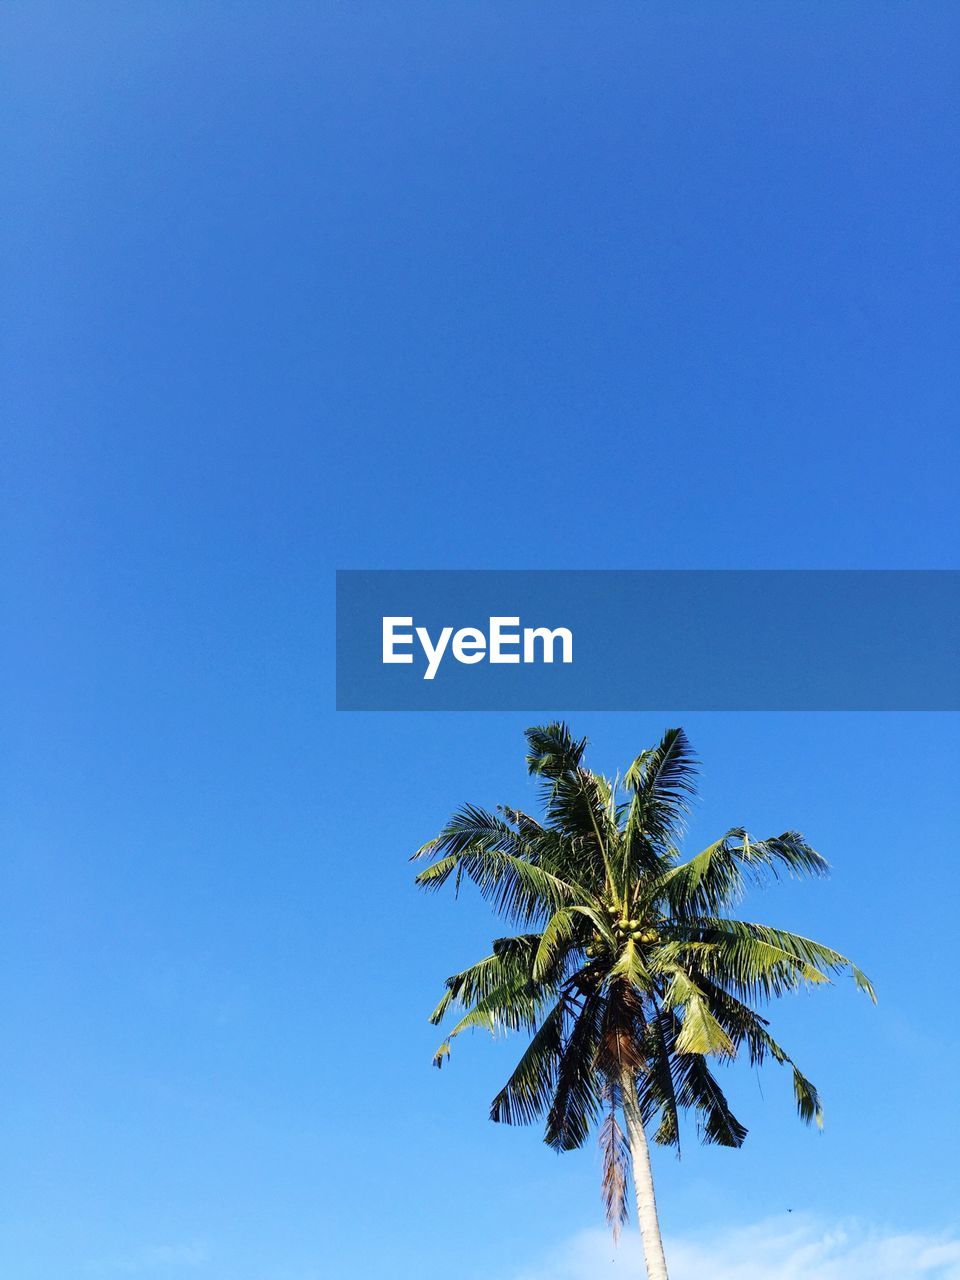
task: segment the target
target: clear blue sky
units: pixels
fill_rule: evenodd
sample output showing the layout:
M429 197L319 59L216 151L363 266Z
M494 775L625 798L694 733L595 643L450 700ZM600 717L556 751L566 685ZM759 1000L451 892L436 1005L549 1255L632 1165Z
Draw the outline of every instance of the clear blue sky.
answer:
M334 567L957 567L957 8L954 4L96 3L12 3L3 6L4 346L2 829L0 891L0 1272L17 1280L120 1275L229 1280L419 1277L507 1280L564 1232L599 1220L595 1152L557 1159L529 1132L487 1125L484 1109L513 1048L467 1042L440 1076L428 1069L436 1033L424 1023L441 981L496 931L477 904L417 898L405 857L459 802L525 799L520 715L334 715L332 629ZM753 1132L743 1153L698 1152L659 1161L665 1225L677 1232L692 1215L729 1224L794 1208L931 1231L947 1225L957 1202L955 924L958 728L951 716L682 716L578 715L599 766L613 771L672 720L685 723L705 762L704 798L691 840L742 821L760 833L800 826L837 867L826 886L772 892L755 910L850 950L878 981L879 1011L841 989L781 1009L783 1035L827 1097L825 1135L802 1131L777 1072L732 1085Z

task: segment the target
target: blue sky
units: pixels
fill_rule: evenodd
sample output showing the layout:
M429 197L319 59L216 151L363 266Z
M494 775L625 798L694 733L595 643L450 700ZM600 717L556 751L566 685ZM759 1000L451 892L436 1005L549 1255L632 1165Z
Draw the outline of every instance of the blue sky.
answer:
M437 1076L425 1016L445 975L496 931L477 903L418 899L405 857L461 801L525 798L520 715L334 715L332 633L333 569L346 567L956 567L956 431L956 6L939 4L470 5L466 4L10 4L4 7L5 388L3 495L3 869L0 881L0 1270L24 1280L115 1274L253 1280L418 1276L436 1268L472 1280L536 1275L566 1236L599 1221L595 1153L557 1159L531 1133L488 1126L484 1109L513 1049L476 1040ZM831 882L770 893L756 910L850 950L879 983L879 1011L842 988L780 1009L782 1034L827 1097L825 1135L802 1131L776 1072L733 1085L753 1133L738 1155L696 1150L658 1162L665 1228L689 1254L692 1219L730 1231L795 1211L820 1230L849 1215L882 1237L947 1230L957 1200L952 882L960 737L953 716L683 715L577 715L599 767L614 770L671 721L685 723L705 763L704 794L690 841L742 821L760 833L798 825L836 865ZM916 1275L947 1276L937 1258Z

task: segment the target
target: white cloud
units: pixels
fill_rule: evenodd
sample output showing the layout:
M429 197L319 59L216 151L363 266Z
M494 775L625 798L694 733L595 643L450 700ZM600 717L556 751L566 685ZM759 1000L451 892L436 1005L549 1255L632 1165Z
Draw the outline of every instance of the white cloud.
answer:
M199 1245L161 1245L144 1248L132 1254L88 1263L86 1270L93 1275L114 1276L137 1276L175 1269L186 1269L201 1267L207 1259L206 1249Z
M829 1224L798 1214L708 1235L675 1238L665 1241L671 1280L960 1280L960 1237L887 1231L855 1222ZM594 1229L574 1236L543 1264L519 1272L513 1280L594 1280L605 1275L614 1280L646 1280L638 1234L628 1230L615 1247L608 1233Z

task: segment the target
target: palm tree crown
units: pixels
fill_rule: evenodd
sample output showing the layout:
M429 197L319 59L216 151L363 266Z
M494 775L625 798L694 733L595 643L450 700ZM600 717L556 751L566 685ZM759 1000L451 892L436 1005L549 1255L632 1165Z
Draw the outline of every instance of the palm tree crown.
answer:
M678 850L684 818L695 789L696 759L682 729L671 729L612 783L583 766L586 740L575 740L563 723L527 730L529 772L542 781L543 822L506 806L493 813L466 804L414 857L432 860L416 879L424 890L469 878L498 913L523 932L494 941L491 955L448 979L432 1023L455 1010L461 1015L434 1057L439 1067L450 1052L451 1040L469 1028L532 1033L528 1046L490 1108L493 1121L526 1124L546 1116L545 1141L558 1151L580 1147L597 1123L604 1160L603 1189L607 1217L616 1232L626 1216L626 1189L632 1147L636 1174L637 1141L646 1153L645 1130L661 1145L680 1147L680 1113L694 1113L702 1141L738 1148L747 1136L707 1063L744 1055L757 1065L769 1057L791 1069L797 1107L802 1120L822 1122L817 1090L773 1037L755 1005L846 971L872 999L870 981L847 958L825 945L780 929L732 918L730 909L749 885L766 877L824 875L827 863L796 831L757 841L737 827L687 861Z

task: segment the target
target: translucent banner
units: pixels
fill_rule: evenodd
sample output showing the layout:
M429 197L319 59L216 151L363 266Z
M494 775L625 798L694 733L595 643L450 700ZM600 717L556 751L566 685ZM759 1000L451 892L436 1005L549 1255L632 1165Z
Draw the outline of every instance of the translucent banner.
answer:
M350 571L337 574L337 707L343 710L957 710L960 706L960 572L945 571Z

